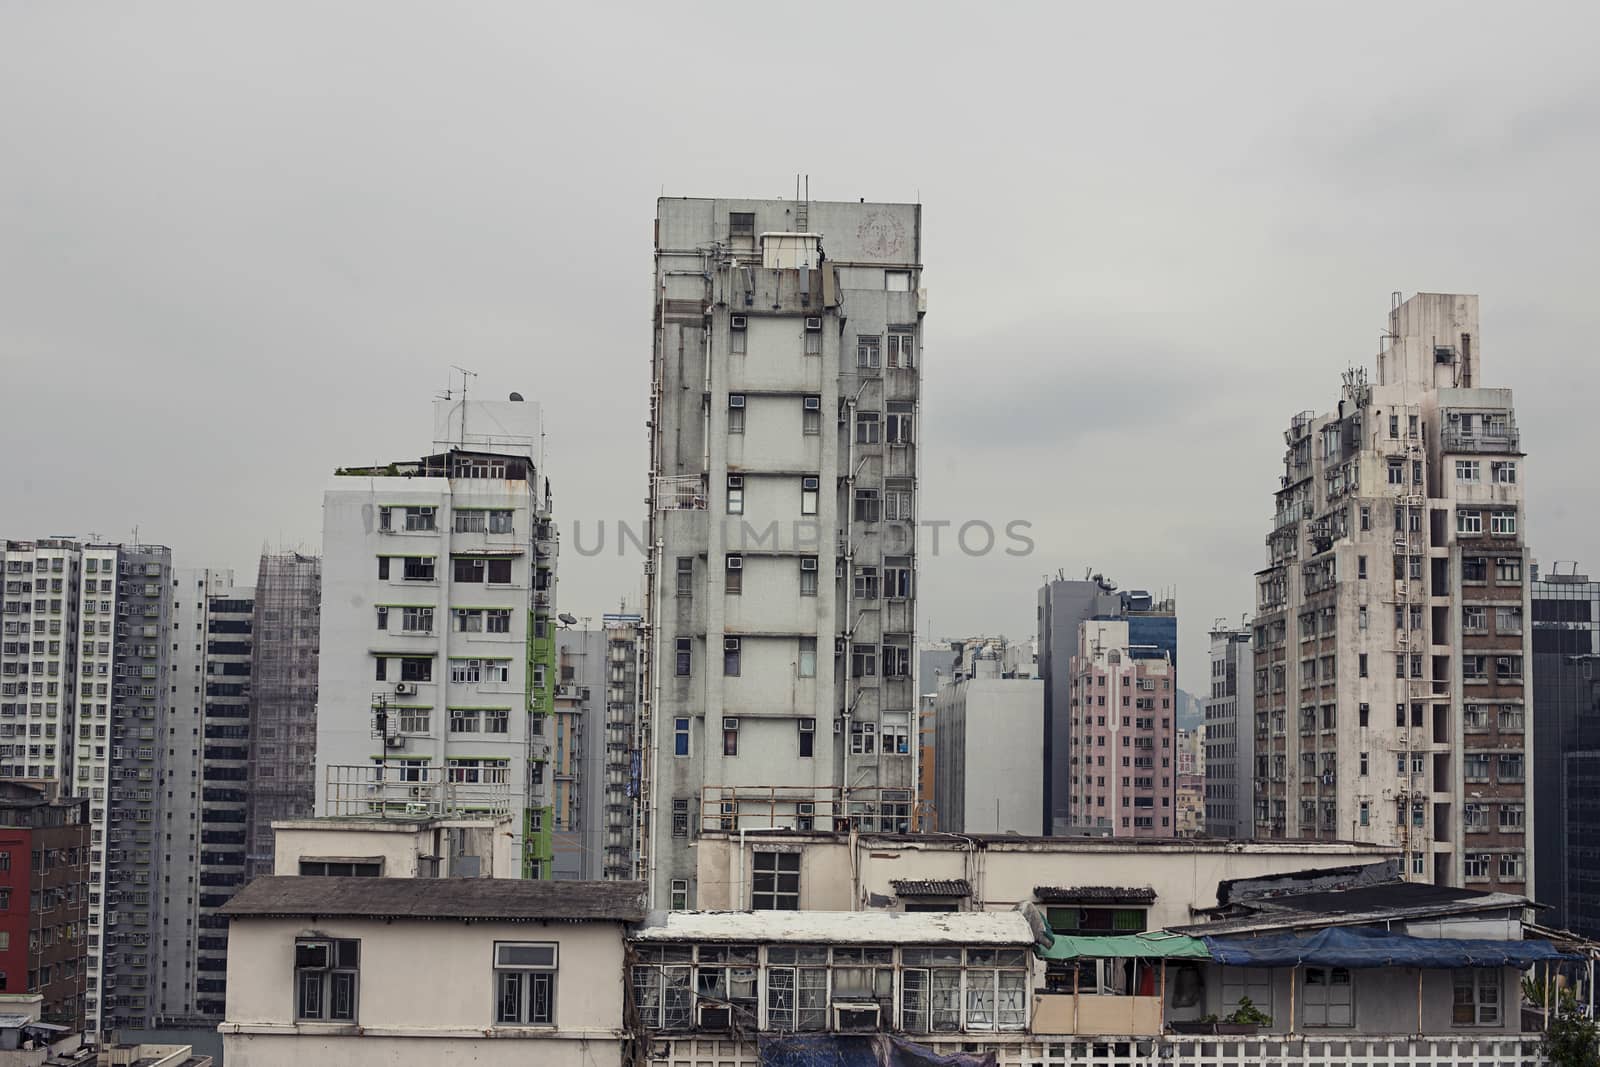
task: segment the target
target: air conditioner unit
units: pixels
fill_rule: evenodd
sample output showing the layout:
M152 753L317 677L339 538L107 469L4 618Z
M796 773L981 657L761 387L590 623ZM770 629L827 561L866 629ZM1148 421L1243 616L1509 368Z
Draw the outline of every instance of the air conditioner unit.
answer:
M1511 666L1511 658L1503 656L1501 657L1497 657L1497 667L1501 670L1509 670Z
M746 406L746 397L742 394L730 394L729 399L729 407L741 409Z
M297 970L326 970L331 966L333 949L331 940L309 940L297 942L295 948L295 966Z
M881 1007L876 1002L861 1002L857 1003L836 1001L832 1004L834 1015L834 1030L839 1031L876 1031L879 1026Z
M732 315L729 320L730 328L736 330L742 330L747 328L747 316L743 315Z
M739 719L736 717L724 717L722 720L722 730L737 730L739 727Z
M414 695L418 692L416 683L403 681L395 684L394 690L397 695Z
M392 749L400 749L405 747L406 740L403 735L394 734L386 736L384 740L385 746Z
M805 329L809 331L816 331L822 329L822 321L821 317L807 317L805 321Z
M820 411L820 397L814 396L808 396L804 398L803 404L804 410L811 411Z
M817 490L819 487L819 479L816 477L807 477L802 479L802 488L806 490Z
M730 555L726 557L726 569L734 571L742 570L742 556L738 555Z
M740 638L725 638L724 645L725 651L738 651L740 648Z
M799 732L815 732L815 718L801 718L798 722L798 726Z
M703 1031L725 1032L732 1029L732 1009L730 1005L699 1001L696 1006L696 1020L697 1028Z
M743 488L744 479L742 475L728 475L727 483L729 488Z
M801 559L801 571L818 571L818 560L814 557L805 557Z
M809 816L814 815L814 810L815 806L813 802L802 802L797 804L797 814L804 816Z

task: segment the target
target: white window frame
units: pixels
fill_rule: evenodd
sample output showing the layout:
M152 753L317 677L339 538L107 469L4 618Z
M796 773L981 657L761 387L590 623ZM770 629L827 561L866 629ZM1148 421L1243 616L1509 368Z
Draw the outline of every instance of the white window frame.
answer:
M1308 1028L1349 1028L1355 1025L1355 1004L1353 992L1353 974L1350 968L1336 967L1305 967L1302 973L1302 1024ZM1321 982L1313 983L1313 975L1321 977Z
M507 942L495 941L492 958L495 983L494 1021L496 1026L549 1028L557 1025L559 946L557 942ZM518 950L549 951L549 963L517 961L509 957Z

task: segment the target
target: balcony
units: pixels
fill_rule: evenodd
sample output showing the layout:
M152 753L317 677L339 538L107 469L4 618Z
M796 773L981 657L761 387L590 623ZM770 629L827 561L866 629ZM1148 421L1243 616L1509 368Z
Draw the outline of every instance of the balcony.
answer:
M656 479L654 498L654 504L657 510L707 510L708 502L704 481L699 475L660 477Z
M446 768L421 765L411 761L386 761L378 765L329 765L326 770L326 815L343 817L410 818L455 816L467 813L508 814L511 809L510 786L505 782L450 781Z
M1514 429L1501 434L1464 433L1459 428L1446 428L1441 435L1443 452L1449 453L1496 454L1520 454L1520 432Z

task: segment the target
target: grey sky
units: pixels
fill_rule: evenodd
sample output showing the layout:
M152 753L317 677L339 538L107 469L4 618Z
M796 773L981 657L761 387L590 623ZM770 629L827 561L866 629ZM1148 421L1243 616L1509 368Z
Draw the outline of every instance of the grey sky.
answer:
M1204 684L1203 634L1213 618L1248 611L1289 415L1327 406L1348 363L1370 364L1392 289L1481 293L1486 384L1516 387L1529 464L1530 542L1543 561L1595 553L1593 304L1600 156L1600 89L1591 54L1599 19L1592 5L975 5L637 6L403 3L0 3L0 495L5 535L92 531L170 543L186 562L252 569L262 543L317 545L323 482L335 464L418 454L429 432L429 401L454 362L476 369L485 396L518 389L546 405L551 469L563 520L639 519L644 491L651 218L656 194L792 196L795 172L809 172L813 199L922 200L930 306L924 397L924 516L1034 522L1034 556L925 559L922 589L930 633L1031 632L1039 576L1093 565L1127 584L1178 588L1187 686ZM560 566L562 607L595 616L637 590L638 560L567 555Z

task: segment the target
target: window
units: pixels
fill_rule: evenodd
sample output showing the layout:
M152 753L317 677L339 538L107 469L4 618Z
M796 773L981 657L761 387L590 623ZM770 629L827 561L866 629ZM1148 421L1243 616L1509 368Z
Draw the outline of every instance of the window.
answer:
M1467 556L1462 558L1462 577L1464 582L1482 582L1486 580L1487 574L1487 560L1483 557L1477 557Z
M296 1019L313 1021L355 1021L357 1009L359 962L359 941L352 939L320 939L302 938L295 941L296 997Z
M799 678L812 678L816 677L817 661L817 639L813 637L803 637L798 639L797 672Z
M739 719L732 717L724 717L722 721L723 747L723 755L731 757L738 755L738 729Z
M816 515L818 511L819 489L819 479L815 477L803 477L801 481L801 503L800 510L802 515Z
M820 396L805 396L803 400L802 423L802 431L804 435L820 435Z
M815 718L802 718L797 720L798 738L798 755L802 758L810 758L814 756L815 740ZM809 828L805 825L798 828Z
M526 1025L553 1025L557 961L557 944L545 942L495 942L494 947L494 964L497 996L496 1019L497 1024Z
M1482 682L1487 681L1487 659L1485 655L1469 654L1462 657L1463 680L1470 682Z
M688 910L688 879L672 879L671 884L671 902L670 906L672 910Z
M1396 413L1389 416L1389 438L1394 439L1399 439L1399 417Z
M449 710L450 722L450 732L454 734L482 732L482 713L480 709L468 709L454 708Z
M1404 484L1404 470L1403 461L1399 460L1389 460L1387 467L1387 473L1388 483L1392 485L1399 485Z
M408 581L435 581L435 557L404 557L403 562L403 580ZM387 567L380 565L380 578L387 578Z
M1367 653L1358 653L1358 671L1360 677L1367 677L1369 666Z
M880 415L876 412L866 412L858 411L856 415L855 426L856 431L855 440L857 444L876 444L880 442Z
M1462 610L1462 628L1464 632L1487 632L1487 615L1485 607L1481 605L1463 605Z
M724 638L724 674L728 676L739 676L741 672L741 642L739 638Z
M858 335L858 369L872 371L878 370L881 366L881 338L877 335Z
M737 355L747 355L748 336L747 319L744 315L730 316L730 331L729 335L730 347L730 354ZM747 299L751 294L747 291Z
M1483 968L1461 968L1453 971L1453 985L1452 1026L1491 1026L1500 1024L1502 969L1487 967Z
M1520 634L1523 629L1523 616L1521 607L1497 607L1495 627L1497 634Z
M299 875L304 876L377 877L382 876L382 861L364 862L358 861L311 860L303 859L299 861Z
M510 633L510 620L511 614L509 609L489 609L484 612L486 623L486 631L492 633Z
M1482 533L1482 512L1475 510L1457 510L1457 534L1462 535L1477 535Z
M688 837L689 821L688 800L683 798L674 798L672 804L672 836L676 838L684 838Z
M1501 783L1515 783L1524 781L1524 757L1522 753L1501 753L1498 758L1497 780Z
M730 237L748 237L753 238L755 234L755 214L751 212L729 212L729 229Z
M1525 809L1523 804L1500 804L1499 809L1499 828L1503 831L1519 832L1525 828Z
M693 592L693 580L694 562L693 557L678 557L676 564L676 596L681 597L691 597Z
M1455 463L1456 481L1461 482L1475 483L1480 481L1480 461L1457 459Z
M818 561L816 557L803 557L800 561L799 584L799 595L815 597L818 592Z
M813 316L806 319L804 342L804 354L808 356L820 356L822 352L822 320L820 316Z
M1359 529L1362 531L1371 531L1371 510L1370 506L1362 505L1359 509Z
M1480 852L1466 852L1464 856L1464 878L1469 881L1480 880L1487 880L1489 876L1489 854Z
M451 682L458 684L504 683L509 681L509 660L493 659L467 658L450 660Z
M859 600L877 600L879 592L878 568L874 566L859 566L854 569L854 597Z
M1358 571L1357 578L1364 579L1368 577L1367 557L1364 555L1360 555L1357 560L1358 566Z
M1496 560L1495 578L1497 583L1520 583L1522 579L1522 561L1520 557L1501 557Z
M1496 511L1491 513L1491 533L1496 536L1513 537L1517 532L1517 516L1515 511Z
M424 657L400 657L400 679L404 681L431 682L432 678L432 659Z
M887 270L884 272L885 290L893 292L909 292L911 288L911 272L904 270Z
M403 708L398 710L398 729L401 734L414 735L425 735L430 732L431 724L431 709Z
M1304 976L1304 1004L1303 1023L1308 1027L1347 1027L1353 1025L1353 1002L1350 970L1343 968L1307 967Z
M484 615L483 611L478 609L455 609L453 615L455 622L454 629L458 632L482 632Z
M1359 826L1367 826L1370 824L1370 808L1368 802L1362 801L1359 805L1358 812Z
M676 657L676 666L675 675L681 677L691 675L692 659L692 638L678 638L675 645Z
M1497 656L1496 661L1496 680L1502 683L1518 683L1522 681L1523 675L1523 657L1519 655L1512 655L1508 656Z
M378 630L388 630L388 618L389 608L385 605L378 605L376 608L376 621Z
M854 644L852 648L852 678L871 677L876 675L876 660L877 646L869 644Z
M1463 708L1463 728L1468 731L1483 730L1488 729L1489 723L1487 711L1483 705L1474 703L1464 703Z
M431 633L433 629L433 607L407 607L402 610L402 630L407 632L420 633Z
M725 577L724 590L727 595L742 595L743 555L730 554L725 557Z
M914 336L911 332L891 331L888 335L888 367L893 368L908 369L914 366L913 353L913 342Z
M744 507L743 476L731 475L727 479L726 502L726 513L731 515L744 513Z
M690 719L686 717L679 717L674 719L674 728L673 735L675 756L682 757L690 755Z
M881 491L874 488L868 489L856 489L854 495L854 520L865 523L875 523L880 521L881 515Z
M413 532L437 530L436 519L436 509L430 506L425 507L405 507L404 512L404 530Z
M1468 752L1463 757L1463 774L1465 781L1486 782L1489 777L1489 754Z
M800 854L796 852L758 851L753 853L751 905L753 910L799 910Z
M731 435L744 433L745 423L746 397L742 394L730 394L729 399L727 432Z
M1514 484L1516 480L1516 464L1511 462L1496 462L1491 464L1492 481L1498 484Z

